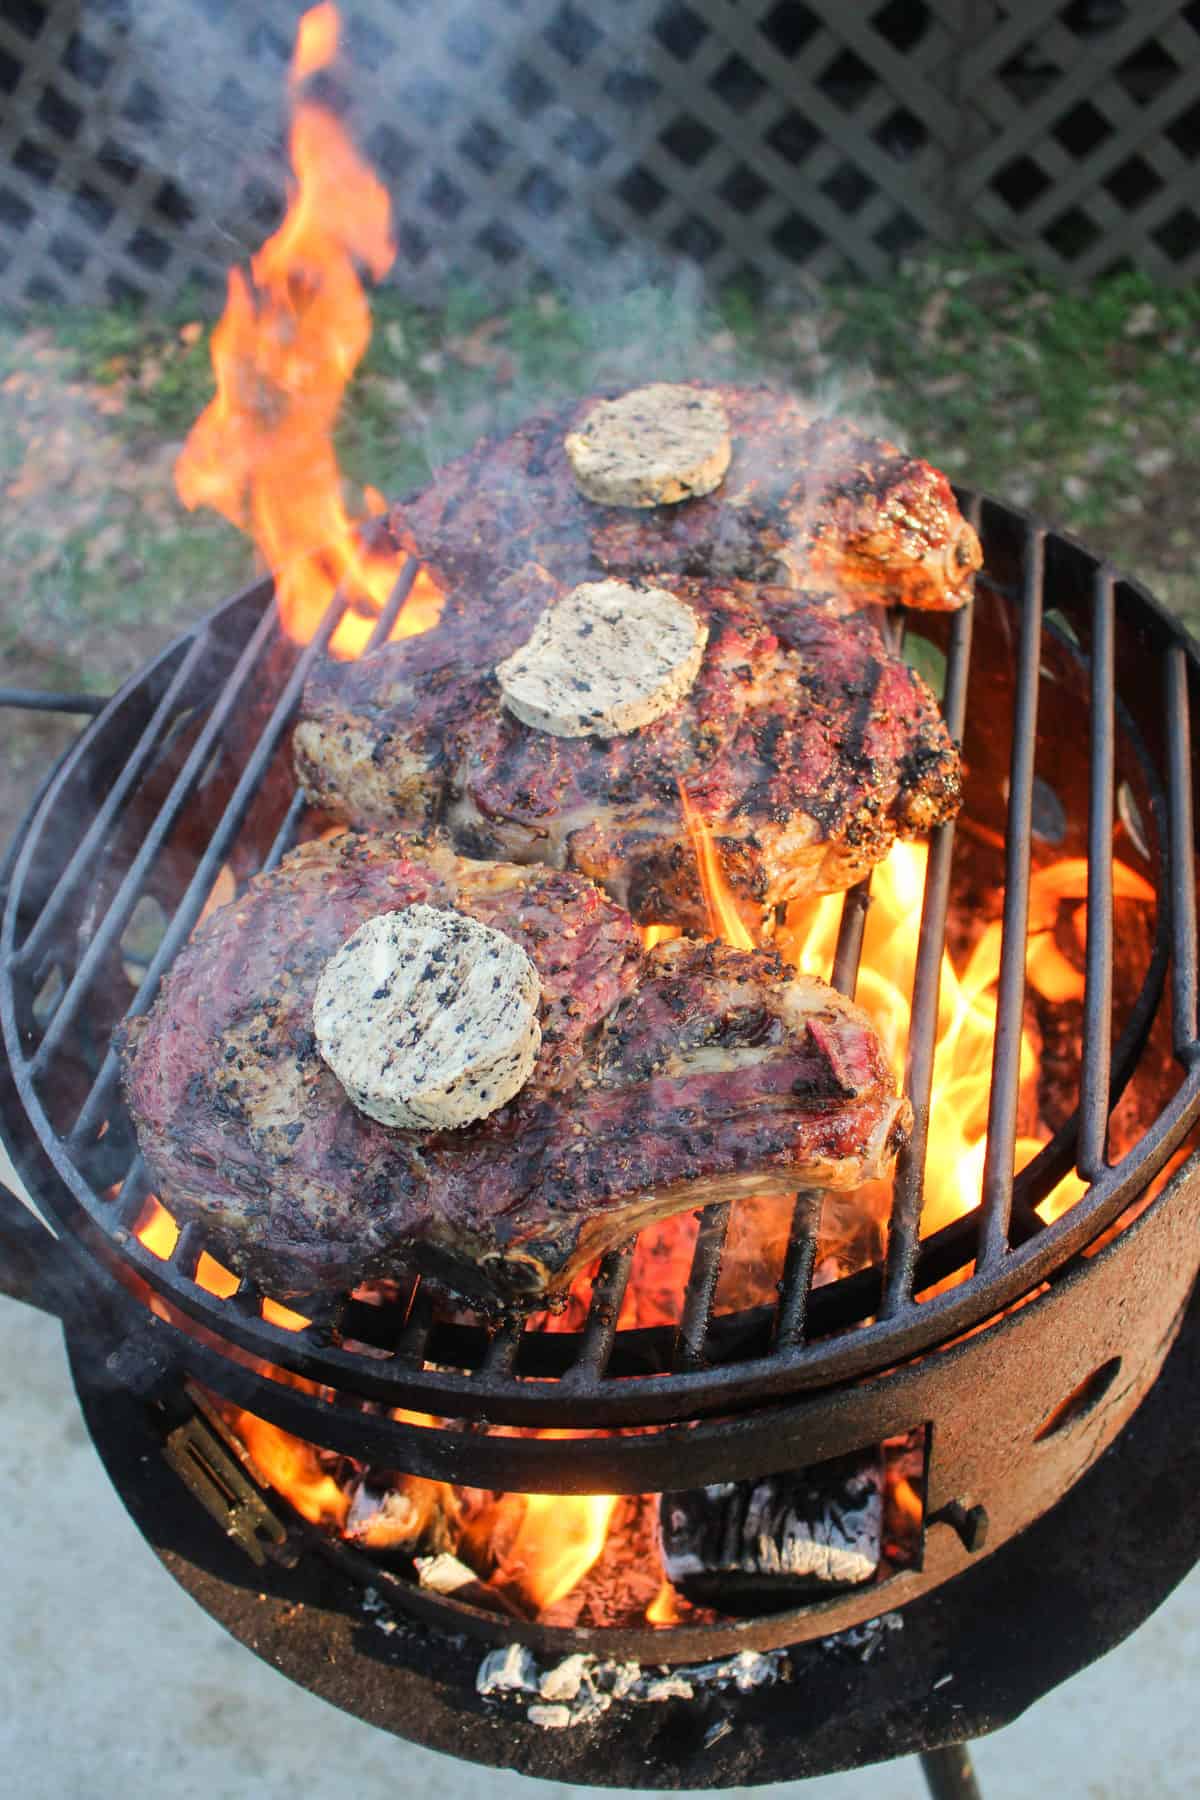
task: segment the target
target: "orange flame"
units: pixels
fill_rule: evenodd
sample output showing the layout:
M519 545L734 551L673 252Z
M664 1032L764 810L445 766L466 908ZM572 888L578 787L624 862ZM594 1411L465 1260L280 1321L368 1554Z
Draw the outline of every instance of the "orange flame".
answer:
M922 1230L926 1235L978 1205L987 1146L986 1129L997 1010L995 987L999 975L1002 929L999 919L987 925L960 969L943 953ZM856 997L878 1027L893 1067L902 1067L907 1048L910 1008L928 851L926 845L898 843L873 876ZM1048 1001L1060 1003L1083 998L1084 976L1058 946L1054 929L1060 902L1087 898L1087 862L1065 858L1032 874L1026 968L1029 984ZM827 976L834 955L841 910L841 896L793 904L775 942L784 956L804 972ZM1120 900L1154 901L1154 889L1141 876L1121 863L1113 863L1114 895ZM1086 1184L1071 1172L1038 1209L1043 1219L1055 1218L1086 1191ZM1036 1049L1026 1029L1022 1034L1020 1066L1022 1092L1030 1096L1036 1068ZM1014 1173L1026 1166L1043 1142L1029 1129L1016 1139Z
M323 1465L313 1446L242 1409L234 1409L231 1422L264 1479L284 1495L301 1515L312 1523L343 1527L349 1512L349 1494Z
M498 1497L492 1531L502 1536L514 1514L517 1522L498 1577L492 1578L503 1586L515 1586L541 1612L571 1592L601 1555L617 1500L615 1496L565 1496L549 1494L508 1494Z
M755 941L743 919L726 880L710 829L692 802L681 780L679 790L684 821L695 853L699 877L712 935L735 948L748 950L755 948Z
M394 258L386 190L357 154L336 117L303 95L304 82L337 53L338 14L331 4L319 5L303 15L289 81L294 107L288 146L296 185L282 225L252 258L250 279L231 269L226 310L211 339L217 395L197 421L176 464L176 488L185 507L210 506L252 535L275 576L282 626L294 640L306 643L314 636L336 590L350 603L329 644L333 655L349 659L362 653L406 558L395 551L371 547L345 508L332 434L343 394L371 338L370 313L355 263L381 279ZM428 629L439 616L443 596L422 572L390 633L393 640ZM371 495L367 511L379 511L379 497Z
M133 1228L134 1236L150 1253L162 1260L166 1260L173 1254L180 1235L180 1228L173 1216L161 1204L155 1195L151 1194L147 1198Z
M294 84L301 82L333 62L337 53L340 22L336 7L324 0L302 16L299 22L289 79Z
M677 1594L671 1583L664 1579L657 1593L646 1608L645 1617L647 1622L655 1627L666 1628L679 1624L683 1616Z
M198 1260L195 1276L197 1284L220 1298L232 1297L239 1285L239 1278L204 1250Z
M913 1523L919 1524L923 1521L924 1507L920 1497L907 1477L900 1477L895 1483L891 1490L894 1503L900 1513Z

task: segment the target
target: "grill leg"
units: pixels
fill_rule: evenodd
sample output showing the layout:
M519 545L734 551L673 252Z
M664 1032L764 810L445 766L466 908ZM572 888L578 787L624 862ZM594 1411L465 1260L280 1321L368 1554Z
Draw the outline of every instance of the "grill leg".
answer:
M923 1774L932 1800L982 1800L967 1744L960 1744L920 1753Z

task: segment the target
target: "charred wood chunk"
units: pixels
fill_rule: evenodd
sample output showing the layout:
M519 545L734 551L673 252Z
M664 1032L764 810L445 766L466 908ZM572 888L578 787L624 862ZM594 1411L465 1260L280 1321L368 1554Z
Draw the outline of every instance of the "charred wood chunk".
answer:
M881 1562L884 1505L882 1457L868 1450L805 1469L736 1483L718 1483L699 1490L664 1493L659 1507L663 1557L668 1580L689 1600L733 1615L769 1614L874 1578Z

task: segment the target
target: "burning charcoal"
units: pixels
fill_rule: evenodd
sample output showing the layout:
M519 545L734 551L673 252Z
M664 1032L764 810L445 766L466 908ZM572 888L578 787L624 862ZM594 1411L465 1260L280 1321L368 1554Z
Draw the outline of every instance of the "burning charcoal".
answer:
M689 1599L734 1615L783 1611L807 1598L871 1580L880 1565L883 1516L883 1466L877 1451L836 1459L813 1468L740 1483L718 1483L699 1490L663 1494L660 1509L663 1560L669 1581Z

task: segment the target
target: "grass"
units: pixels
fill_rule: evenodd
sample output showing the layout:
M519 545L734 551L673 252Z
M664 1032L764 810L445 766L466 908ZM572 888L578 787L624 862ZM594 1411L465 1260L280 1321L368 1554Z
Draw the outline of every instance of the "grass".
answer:
M1200 622L1200 530L1190 499L1200 482L1200 291L1162 288L1141 275L1115 277L1077 294L1049 288L1013 258L978 249L911 262L885 283L848 281L765 301L739 291L712 300L687 276L668 287L572 298L545 290L500 309L482 292L456 287L439 309L418 307L389 289L373 295L374 338L343 405L338 448L350 488L369 483L394 497L422 484L440 463L488 432L591 388L691 376L782 381L895 437L949 473L1077 533L1190 618ZM172 494L171 467L190 425L211 396L210 323L190 297L154 320L121 308L52 313L0 327L0 478L5 490L6 597L0 608L0 680L110 689L176 631L250 576L254 552L213 514L185 514Z
M1115 277L1079 294L1050 289L1013 258L977 250L908 264L886 283L845 282L772 303L736 292L713 304L688 285L572 302L547 291L500 310L469 287L454 290L440 310L416 307L388 289L374 295L375 336L344 407L338 445L349 480L403 493L486 429L503 429L531 410L600 384L695 375L780 379L877 422L959 478L1021 504L1081 534L1152 582L1177 606L1196 607L1190 586L1197 545L1184 496L1200 474L1200 290L1162 288L1140 274ZM146 322L125 311L59 317L45 322L80 379L123 389L119 433L130 443L181 436L211 393L206 328L188 342L179 333L198 317L185 302L170 319Z

